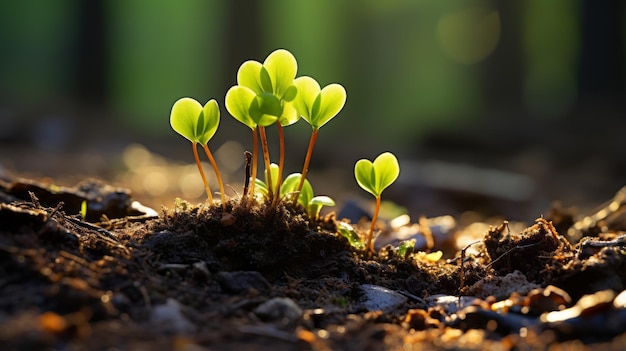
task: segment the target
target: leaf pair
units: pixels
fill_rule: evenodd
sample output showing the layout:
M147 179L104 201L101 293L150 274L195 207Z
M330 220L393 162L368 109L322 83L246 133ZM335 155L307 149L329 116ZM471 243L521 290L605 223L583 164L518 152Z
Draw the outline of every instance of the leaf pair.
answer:
M170 116L170 123L172 128L178 133L190 141L191 141L195 160L206 190L208 198L212 202L213 198L200 161L197 150L196 145L201 144L214 170L220 188L222 207L225 212L226 206L224 188L219 169L208 147L208 141L213 137L217 130L220 119L220 113L218 103L213 99L209 100L203 107L199 102L191 98L186 97L178 100L173 105Z
M400 170L398 160L391 152L385 152L380 155L372 162L366 159L359 160L355 165L355 177L359 186L376 197L376 206L367 237L367 244L366 246L370 253L374 251L374 247L372 239L373 233L380 208L381 202L381 193L398 178Z
M220 119L220 112L217 102L213 99L209 100L204 107L197 101L191 98L186 97L178 100L173 105L170 117L170 123L172 128L178 133L192 142L206 144L213 137L217 130Z
M240 67L237 74L237 85L229 89L226 95L225 105L230 114L242 123L253 129L257 126L269 126L278 121L283 127L297 122L299 115L292 103L297 94L297 88L293 85L297 70L297 60L288 50L280 49L271 53L262 64L257 61L252 60L244 62Z
M294 84L297 89L298 93L294 101L294 105L302 117L315 129L320 128L339 113L345 104L346 100L346 91L342 85L334 83L328 85L322 89L316 80L307 76L296 78Z
M380 155L372 162L366 159L359 160L355 165L355 178L360 187L367 191L376 197L380 197L383 190L393 183L399 175L399 164L396 157L391 152L385 152Z

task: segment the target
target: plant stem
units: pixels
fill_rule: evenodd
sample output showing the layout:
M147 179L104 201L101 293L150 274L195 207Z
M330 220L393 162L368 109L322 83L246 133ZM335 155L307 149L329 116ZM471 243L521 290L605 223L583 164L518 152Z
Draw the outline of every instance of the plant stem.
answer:
M226 211L226 204L225 197L224 188L220 173L216 162L215 161L213 156L209 149L207 144L203 144L203 148L214 170L219 186L220 190L221 200L222 207L224 212Z
M197 143L192 141L192 145L194 157L199 171L204 184L207 195L210 202L213 203L213 200L211 192L207 181L200 161L197 150Z
M258 138L257 131L258 127L255 127L252 131L253 146L252 163L251 183L250 188L250 196L253 202L255 198L255 186L257 173L258 161Z
M370 254L375 252L372 237L373 237L373 233L377 219L381 203L381 197L377 195L376 200L376 205L374 214L372 218L371 224L367 238L367 246L366 246Z
M265 131L265 127L259 125L259 131L264 159L266 174L267 174L268 196L269 200L273 198L273 184L271 175L270 162L269 152L266 134Z
M300 181L297 189L295 198L294 205L297 204L300 194L302 188L307 175L311 157L316 140L318 135L319 129L313 129L310 140L304 164Z
M241 206L243 207L247 207L247 201L248 197L249 185L251 177L251 171L252 155L253 154L248 151L244 151L245 163L245 177L244 181L243 194L241 200Z
M284 131L281 124L277 123L278 132L279 136L279 163L278 178L276 181L276 192L273 199L273 205L271 206L276 206L280 198L280 188L282 181L282 176L284 165L285 148L284 145Z

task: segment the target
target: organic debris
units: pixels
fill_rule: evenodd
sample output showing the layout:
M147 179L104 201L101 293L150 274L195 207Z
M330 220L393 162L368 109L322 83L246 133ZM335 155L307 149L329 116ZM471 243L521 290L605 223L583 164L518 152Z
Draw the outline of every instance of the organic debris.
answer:
M418 249L385 245L369 258L364 248L357 249L340 233L334 215L312 220L303 208L278 205L269 215L265 206L241 206L241 201L227 201L225 210L234 218L226 227L221 220L224 209L221 205L196 205L180 200L160 213L134 211L129 191L116 191L116 205L99 204L106 210L97 218L81 215L81 202L96 202L82 186L61 188L31 180L18 180L0 185L0 341L6 349L183 349L270 349L274 350L379 349L439 349L534 348L581 346L620 349L626 344L626 272L624 241L623 222L614 221L602 227L598 234L572 243L555 229L560 226L547 215L521 231L516 224L506 222L489 228L479 242L450 253L451 236L462 237L466 228L446 229L445 241L422 219L419 230L411 230L412 239L419 243L419 233L430 233L429 254ZM394 231L415 226L407 220L403 226L383 226L382 236L394 238ZM369 222L350 224L351 234L362 235L368 230ZM111 201L107 195L98 197L102 202Z

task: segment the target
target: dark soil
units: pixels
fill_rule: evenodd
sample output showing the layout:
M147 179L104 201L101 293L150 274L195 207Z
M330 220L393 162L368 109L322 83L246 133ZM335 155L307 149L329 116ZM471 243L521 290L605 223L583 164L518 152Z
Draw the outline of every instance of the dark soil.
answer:
M301 209L283 205L271 210L264 205L241 206L239 198L228 201L225 210L219 205L193 205L181 200L157 213L134 202L128 191L90 180L70 189L36 181L13 179L0 182L0 344L3 350L271 350L545 349L549 347L615 349L626 348L626 231L626 194L623 190L600 211L585 216L557 206L526 229L516 230L513 222L490 226L473 245L450 252L450 242L471 234L469 228L448 229L445 240L433 239L435 230L421 221L417 237L430 237L432 244L423 250L433 252L446 247L443 259L415 249L401 255L397 248L388 244L373 255L353 248L337 231L338 220L331 214L317 221L309 218ZM381 223L383 235L393 235L401 230ZM367 232L367 222L352 224L359 234Z

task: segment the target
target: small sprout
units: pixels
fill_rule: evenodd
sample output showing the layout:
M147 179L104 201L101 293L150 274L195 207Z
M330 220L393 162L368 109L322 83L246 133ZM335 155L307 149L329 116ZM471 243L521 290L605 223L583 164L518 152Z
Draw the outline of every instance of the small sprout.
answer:
M318 135L319 129L339 113L345 104L346 100L346 92L343 86L339 84L330 84L322 89L316 80L307 76L296 78L293 84L297 89L297 95L294 101L295 106L298 112L312 127L312 132L303 167L301 180L297 190L301 190L307 174L313 149Z
M360 187L375 196L376 200L376 205L374 214L372 218L371 225L367 237L367 247L370 252L374 252L372 237L381 204L381 193L398 178L400 170L399 165L396 157L391 152L385 152L380 155L372 162L366 159L359 160L355 165L355 178Z
M412 238L414 239L405 240L400 243L400 244L397 248L397 252L400 257L404 257L413 250L416 242L416 238Z
M80 214L82 219L85 220L87 217L88 206L88 202L85 200L83 200L81 204Z
M305 179L302 189L300 191L300 195L297 202L305 208L310 219L315 220L319 219L319 214L323 206L335 206L335 201L331 198L327 196L314 196L313 189L309 181ZM293 193L297 192L297 188L301 182L302 176L300 173L293 173L286 177L280 189L281 198L288 198Z
M338 225L337 230L340 235L344 236L353 247L358 250L361 250L365 248L365 244L361 238L351 225L347 223L343 222L339 222Z
M240 67L237 74L238 85L230 89L226 95L226 106L229 112L237 119L250 127L253 131L253 156L252 177L256 179L257 159L256 130L259 129L264 161L266 169L270 166L269 150L265 128L277 122L280 141L280 149L279 171L276 175L276 187L268 190L274 206L278 199L278 187L281 181L284 164L284 135L282 127L295 123L300 117L292 102L297 94L297 90L293 83L297 72L297 60L288 50L280 49L271 53L262 64L253 60L244 62ZM250 193L254 193L253 187ZM276 196L271 195L275 192Z
M221 194L222 208L226 207L224 189L218 167L208 147L208 142L214 135L218 127L220 118L220 114L218 105L216 101L211 98L204 107L197 101L191 98L181 98L175 102L171 110L170 121L171 127L179 134L191 141L195 160L203 181L210 202L214 201L197 152L197 143L201 144L213 168L217 178Z

